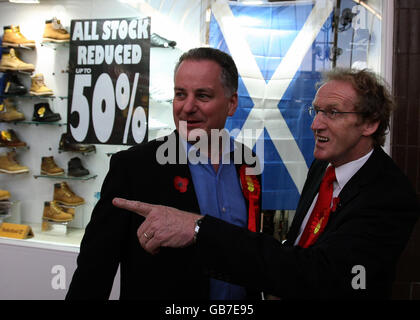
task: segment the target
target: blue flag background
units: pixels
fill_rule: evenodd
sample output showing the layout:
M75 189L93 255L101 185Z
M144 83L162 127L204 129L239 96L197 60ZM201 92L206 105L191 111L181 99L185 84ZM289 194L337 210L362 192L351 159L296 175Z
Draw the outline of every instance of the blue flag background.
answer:
M246 30L246 40L266 82L269 81L301 29L313 8L312 4L301 5L293 4L258 6L235 4L231 2L229 6L237 22ZM310 128L311 120L307 112L307 108L311 103L316 92L315 85L320 79L320 70L324 70L329 67L330 63L316 59L315 50L318 52L328 50L328 43L331 32L331 17L325 23L311 48L307 53L303 61L282 98L277 105L281 112L303 156L308 168L313 160L313 151L314 141L313 134ZM263 202L263 209L295 209L300 195L298 189L275 147L268 132L264 128L264 135L259 139L264 139L264 169L262 178ZM252 92L248 92L240 74L239 85L239 106L234 116L228 119L226 126L229 130L236 128L241 129L254 105L252 98ZM210 23L209 45L229 53L229 49L217 20L212 16Z

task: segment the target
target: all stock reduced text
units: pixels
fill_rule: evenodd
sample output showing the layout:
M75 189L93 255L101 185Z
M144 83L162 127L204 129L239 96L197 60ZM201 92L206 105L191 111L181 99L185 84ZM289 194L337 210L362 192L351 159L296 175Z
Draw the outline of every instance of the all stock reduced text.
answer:
M137 40L143 40L150 39L150 18L144 19L129 19L107 20L95 20L75 21L72 30L72 42L77 42L77 65L99 65L105 63L109 65L114 63L119 64L136 64L140 63L142 56L142 49ZM90 42L84 46L83 42ZM138 43L129 43L131 40Z

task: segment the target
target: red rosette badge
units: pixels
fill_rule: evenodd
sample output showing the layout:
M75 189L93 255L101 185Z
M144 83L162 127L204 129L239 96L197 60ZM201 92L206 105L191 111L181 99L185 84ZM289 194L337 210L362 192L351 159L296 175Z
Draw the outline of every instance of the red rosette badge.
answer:
M240 179L242 191L245 198L248 202L248 208L249 206L248 215L248 230L255 232L259 229L259 222L260 214L259 201L261 193L261 187L257 178L255 175L246 175L246 171L247 167L246 165L242 165L240 169Z

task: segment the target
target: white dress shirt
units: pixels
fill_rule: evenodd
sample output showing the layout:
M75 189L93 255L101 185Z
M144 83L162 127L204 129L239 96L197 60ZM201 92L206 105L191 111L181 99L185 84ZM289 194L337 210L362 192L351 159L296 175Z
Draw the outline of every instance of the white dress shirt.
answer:
M351 178L365 163L369 158L373 152L373 148L369 153L358 159L347 163L335 168L336 180L333 184L333 198L337 197L346 184ZM306 225L310 217L317 200L319 194L317 194L314 199L302 223L300 228L299 235L296 239L294 245L297 245L299 242Z

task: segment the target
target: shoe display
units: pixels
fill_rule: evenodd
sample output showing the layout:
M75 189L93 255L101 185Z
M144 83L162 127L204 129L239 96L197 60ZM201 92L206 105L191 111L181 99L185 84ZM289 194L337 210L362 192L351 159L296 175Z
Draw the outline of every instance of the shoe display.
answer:
M15 106L11 99L7 98L9 99L4 99L2 103L0 105L0 122L7 122L20 121L25 120L25 118L24 114L18 111Z
M0 202L0 220L6 218L10 216L10 209L12 205L12 202L9 201L9 199L5 199L1 201ZM8 194L8 191L4 190L0 190L1 191L7 192ZM10 198L10 194L9 192L9 196ZM0 223L1 225L1 220Z
M20 26L11 25L9 26L5 26L3 27L4 31L3 40L3 46L10 46L17 47L22 46L34 48L35 46L35 41L33 40L28 40L20 31Z
M60 140L59 145L59 150L62 151L83 152L91 152L96 151L96 147L93 145L74 143L70 142L70 141L67 136L67 133L63 133Z
M31 78L31 83L30 94L38 96L46 96L53 95L53 91L45 85L44 80L43 74L40 73L35 75Z
M83 167L82 162L81 164L81 159L77 157L73 158L68 162L68 174L69 176L80 177L84 176L89 175L89 170Z
M42 157L41 166L41 174L46 175L52 176L63 175L64 173L64 169L60 168L55 162L53 156L48 156L50 157Z
M14 74L10 72L7 72L5 78L5 84L3 93L6 95L23 95L27 93L28 91L24 85L19 81L19 79L16 74Z
M16 160L15 158L16 156L16 152L14 151L10 151L12 152L9 152L5 155L1 155L0 158L0 172L11 174L13 174L24 173L29 172L29 168L25 166L20 165Z
M9 191L0 189L0 201L9 200L11 196Z
M19 139L13 129L8 129L10 130L2 130L0 134L0 146L3 147L23 147L27 145L27 144Z
M32 72L35 70L35 66L33 64L27 63L24 62L17 57L14 48L10 48L9 53L3 53L0 64L0 71L14 70L15 71L23 71Z
M55 17L53 19L45 21L45 25L43 37L43 41L58 42L69 42L70 40L70 35L66 30L61 24L59 20Z
M43 219L50 220L57 222L67 222L73 220L74 215L71 214L62 208L62 207L55 201L46 202L48 201L44 202Z
M53 199L59 203L68 206L77 206L81 205L85 203L84 199L75 194L70 188L66 182L63 182L59 183L55 183L54 186L54 194Z
M61 117L59 113L54 113L47 102L43 102L34 105L34 109L33 114L32 121L43 122L56 122L61 120Z
M150 38L150 43L152 47L162 47L166 48L170 47L174 48L175 47L177 43L174 41L169 40L163 37L162 37L155 33L152 33L151 37Z

